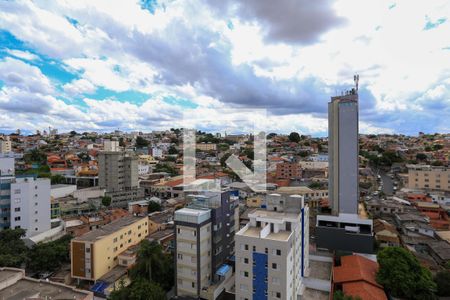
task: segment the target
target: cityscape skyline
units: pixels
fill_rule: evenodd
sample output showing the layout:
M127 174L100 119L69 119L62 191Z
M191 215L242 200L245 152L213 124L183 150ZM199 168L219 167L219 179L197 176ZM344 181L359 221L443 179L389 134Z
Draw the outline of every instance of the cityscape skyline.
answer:
M283 134L295 131L316 136L325 136L327 131L326 102L351 86L351 74L361 74L361 97L360 133L396 133L407 134L449 132L449 83L448 76L450 51L446 39L450 31L448 19L449 4L444 0L431 3L407 3L388 1L361 3L357 1L326 1L323 5L301 0L302 10L291 10L292 1L277 5L275 11L263 1L225 2L220 5L211 2L143 1L136 3L115 3L106 5L100 2L51 4L39 2L1 2L0 10L0 132L10 132L18 128L33 131L51 126L64 131L111 131L118 128L124 131L144 131L178 127L183 113L190 112L193 119L205 115L217 115L222 108L263 108L269 111L267 122ZM207 124L220 128L222 122L217 118L217 124ZM287 14L291 18L279 18Z

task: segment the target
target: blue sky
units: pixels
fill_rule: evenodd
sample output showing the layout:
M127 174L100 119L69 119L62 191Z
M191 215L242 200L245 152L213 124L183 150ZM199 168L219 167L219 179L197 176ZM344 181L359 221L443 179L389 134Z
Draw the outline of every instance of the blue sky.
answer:
M324 1L286 0L275 5L269 0L203 0L93 1L50 2L46 1L0 1L0 133L19 129L33 131L54 126L62 131L78 130L111 131L115 129L148 131L182 126L186 120L198 127L224 131L230 128L232 122L223 115L225 110L267 110L266 130L281 132L299 131L304 134L327 135L327 103L331 97L352 86L353 74L360 73L360 131L364 133L387 133L450 132L450 1L388 1L328 0ZM251 127L245 122L238 129L243 130Z

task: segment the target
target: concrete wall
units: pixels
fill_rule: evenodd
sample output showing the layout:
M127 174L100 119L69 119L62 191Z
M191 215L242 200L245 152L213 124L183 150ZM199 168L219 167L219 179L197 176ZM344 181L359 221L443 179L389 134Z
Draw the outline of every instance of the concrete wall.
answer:
M318 248L325 248L331 250L338 250L355 252L368 253L374 253L374 237L370 235L348 233L343 229L336 228L332 228L316 227L315 231L316 235L316 244Z

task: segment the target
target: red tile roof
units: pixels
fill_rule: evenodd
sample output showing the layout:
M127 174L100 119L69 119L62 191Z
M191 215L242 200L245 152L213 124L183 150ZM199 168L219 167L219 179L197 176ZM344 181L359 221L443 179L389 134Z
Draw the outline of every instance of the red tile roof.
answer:
M378 263L358 255L342 256L341 259L341 266L333 266L333 284L342 284L342 287L344 294L361 297L362 300L382 300L387 299L382 286L376 282L376 273L378 269Z

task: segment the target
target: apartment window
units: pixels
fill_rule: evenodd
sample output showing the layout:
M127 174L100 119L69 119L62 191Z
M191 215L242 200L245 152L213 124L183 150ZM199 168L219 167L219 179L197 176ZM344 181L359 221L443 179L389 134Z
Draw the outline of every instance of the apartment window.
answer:
M195 282L192 282L192 288L195 288Z
M281 256L281 250L277 249L276 251L276 255Z
M245 244L244 248L245 250L249 250L249 248L248 244Z
M21 219L21 217L19 216L17 217L15 217L15 221L20 221Z
M14 192L14 194L20 194L21 192L21 190L19 189L15 189Z
M248 258L244 258L244 263L247 264L249 263L249 259Z
M183 255L182 254L178 254L177 257L180 261L181 260L183 259Z
M276 292L276 298L281 298L281 293L280 292Z
M35 231L38 231L38 228L35 228Z
M196 236L196 232L197 233L195 229L193 232L193 236Z
M244 277L249 277L249 274L246 270L244 273Z
M116 242L117 242L117 237L113 239L114 244Z
M277 269L277 264L276 263L272 263L272 269Z
M268 248L265 248L265 254L268 254Z
M20 212L20 207L16 207L15 210L15 212Z
M181 232L180 228L177 228L177 233L180 234Z
M256 252L256 246L253 246L253 252Z

